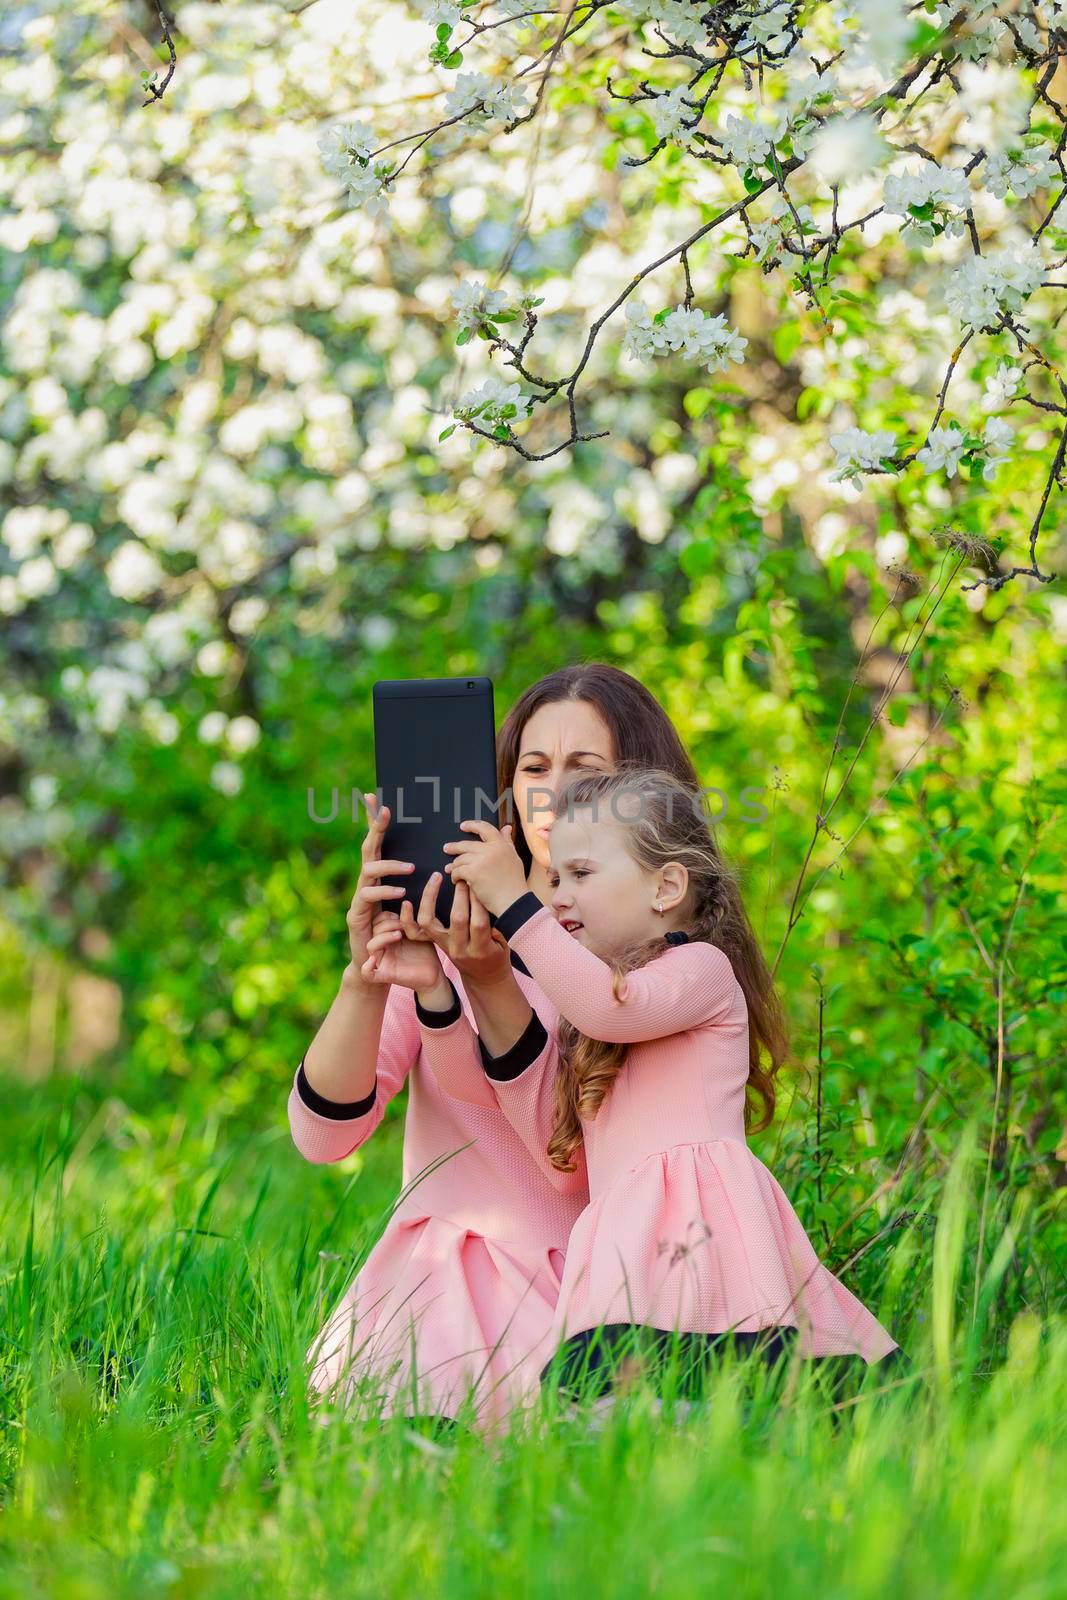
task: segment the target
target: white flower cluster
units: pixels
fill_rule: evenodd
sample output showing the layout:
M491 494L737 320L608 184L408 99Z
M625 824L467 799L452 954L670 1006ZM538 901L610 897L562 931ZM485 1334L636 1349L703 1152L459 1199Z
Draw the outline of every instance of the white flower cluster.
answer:
M687 99L684 85L680 85L658 96L652 101L651 112L658 140L672 139L681 143L681 136L688 131L682 124L687 121L691 124L695 118L695 109L691 100Z
M1039 137L1035 142L990 154L987 159L984 171L984 181L987 188L998 198L1004 198L1009 191L1021 198L1026 198L1057 181L1062 174L1053 156L1052 147Z
M926 161L917 172L887 175L884 182L883 205L886 213L904 216L904 227L928 242L941 232L953 238L964 232L965 214L973 202L967 176L962 170L942 167L936 162Z
M1009 404L1017 392L1019 383L1023 375L1018 367L1001 362L998 366L996 373L986 379L981 409L988 411L1000 409Z
M768 216L762 221L750 225L750 231L756 246L756 260L762 263L770 260L781 261L785 236L796 229L793 211L799 216L802 234L814 231L815 221L812 209L808 204L795 205L791 209L784 195L778 190L771 205Z
M788 44L787 27L795 7L784 0L779 2L770 6L758 4L756 13L738 42L739 51L751 51L758 45L771 54L779 54Z
M944 471L949 478L955 476L962 457L970 453L987 455L983 468L983 478L988 481L994 476L998 467L1010 458L1010 446L1014 437L1012 427L1001 418L990 416L980 437L967 434L955 424L934 428L915 457L929 473ZM829 441L836 455L835 470L829 475L831 481L851 480L856 486L865 473L894 471L897 440L890 430L881 430L871 433L858 428L851 428L829 435ZM1005 391L1003 382L997 391L998 395Z
M492 322L494 315L506 309L508 296L502 290L489 290L486 285L465 280L450 292L450 299L457 313L461 331L474 331L483 323Z
M835 469L829 476L831 482L849 479L858 484L861 475L868 472L890 472L893 467L885 465L885 459L896 455L896 439L892 431L882 430L871 433L854 427L829 435L829 442L836 455Z
M448 116L465 116L477 108L476 121L485 122L496 120L507 123L513 121L526 106L528 93L523 85L493 78L483 73L460 72L457 76L455 84L446 96L445 109Z
M929 472L944 470L949 478L954 477L961 459L967 453L989 453L983 467L983 478L987 481L993 478L998 467L1011 457L1009 447L1014 437L1012 427L1002 419L990 416L980 438L966 434L955 424L933 429L926 445L917 452L916 457Z
M393 163L381 162L370 165L370 158L377 141L373 129L363 121L334 125L320 137L318 142L323 170L339 180L348 195L350 204L375 217L387 211L387 197L384 191L384 185L393 168Z
M752 119L729 114L720 129L719 136L724 156L739 167L746 167L758 165L765 161L774 145L777 123L769 125Z
M1018 311L1042 281L1045 265L1038 247L1032 240L1019 247L1008 246L988 255L969 257L951 277L945 291L946 306L965 328L975 331L997 327L1003 314Z
M521 415L523 419L528 418L532 410L530 397L522 395L518 382L509 382L496 375L490 375L480 387L465 394L454 408L456 415L467 421L479 420L501 428L507 427ZM470 449L475 450L480 442L480 435L472 431L470 439Z
M623 352L648 364L661 353L680 351L702 363L710 371L724 370L729 362L741 363L748 340L729 327L723 315L712 316L696 308L688 309L680 305L670 312L653 319L643 301L631 298L626 305L627 327L623 342Z
M201 743L216 744L223 740L233 754L243 754L257 745L261 736L260 726L254 718L244 714L231 718L221 711L215 710L205 714L200 720L197 727L197 736Z
M670 39L689 46L700 46L706 42L706 31L700 20L699 8L680 0L614 0L613 7L635 23L650 20Z

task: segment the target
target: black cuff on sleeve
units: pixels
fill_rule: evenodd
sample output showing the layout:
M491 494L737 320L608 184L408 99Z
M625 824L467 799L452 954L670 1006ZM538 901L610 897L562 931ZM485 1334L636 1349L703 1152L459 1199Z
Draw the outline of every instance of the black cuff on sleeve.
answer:
M533 891L526 891L508 906L496 919L496 927L507 940L527 921L538 911L543 908L543 903Z
M377 1096L377 1078L370 1094L361 1100L348 1103L335 1102L321 1095L308 1083L302 1058L297 1075L297 1090L301 1099L308 1108L320 1115L333 1120L347 1120L367 1114L374 1108Z
M536 1011L533 1011L528 1025L516 1043L502 1056L494 1057L487 1051L480 1036L478 1042L483 1069L487 1077L496 1081L508 1081L520 1075L541 1053L547 1042L548 1034Z
M419 1002L416 993L415 1002L416 1013L418 1021L430 1027L445 1027L458 1020L462 1013L461 1003L454 984L449 977L449 984L452 991L452 1004L445 1012L425 1010Z

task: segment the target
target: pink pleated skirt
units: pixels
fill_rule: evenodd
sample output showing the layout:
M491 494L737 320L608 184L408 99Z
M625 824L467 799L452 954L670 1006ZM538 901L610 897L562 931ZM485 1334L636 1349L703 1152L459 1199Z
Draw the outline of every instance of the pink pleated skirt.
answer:
M491 1431L537 1397L539 1372L552 1353L552 1325L563 1264L562 1250L497 1242L437 1216L394 1219L389 1225L308 1350L309 1386L324 1402L383 1415L469 1415L476 1426Z
M677 1145L648 1157L612 1181L580 1215L570 1236L552 1335L556 1347L570 1336L602 1324L632 1323L677 1332L753 1332L777 1326L797 1327L799 1352L806 1356L858 1354L870 1365L898 1347L896 1342L859 1299L822 1264L784 1191L764 1164L739 1140L721 1139L705 1143Z

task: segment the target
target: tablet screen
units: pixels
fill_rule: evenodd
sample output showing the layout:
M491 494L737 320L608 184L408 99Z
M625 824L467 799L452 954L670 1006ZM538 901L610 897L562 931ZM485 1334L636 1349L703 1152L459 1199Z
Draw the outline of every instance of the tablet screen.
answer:
M443 872L451 857L443 852L444 843L461 839L469 832L458 825L465 819L483 819L500 828L511 819L498 799L493 689L490 677L469 677L448 679L379 680L372 689L377 794L390 809L390 823L382 842L382 857L414 861L414 872L384 876L380 882L401 884L416 913L428 878L434 870ZM437 914L444 923L450 922L453 893L452 880L445 874L437 892Z

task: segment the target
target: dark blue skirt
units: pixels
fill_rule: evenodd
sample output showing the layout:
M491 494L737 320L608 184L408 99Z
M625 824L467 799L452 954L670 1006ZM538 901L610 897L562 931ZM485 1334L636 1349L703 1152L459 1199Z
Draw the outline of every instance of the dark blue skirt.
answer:
M571 1399L598 1398L641 1378L650 1382L657 1392L691 1400L703 1397L709 1376L730 1347L740 1356L756 1351L769 1369L783 1371L799 1331L793 1326L777 1326L754 1333L729 1331L716 1334L679 1332L617 1322L584 1331L566 1340L541 1372L541 1383ZM831 1398L838 1401L859 1390L869 1370L880 1381L899 1376L911 1366L908 1358L899 1346L871 1367L858 1355L840 1355L806 1358L827 1382Z

